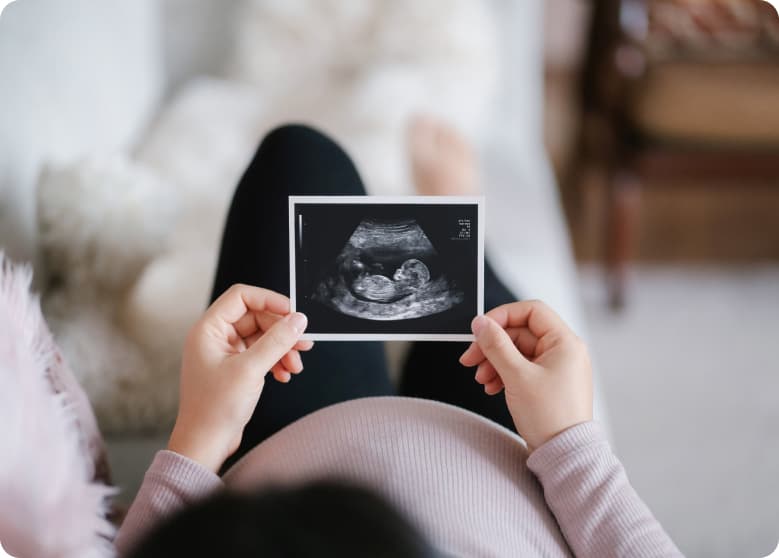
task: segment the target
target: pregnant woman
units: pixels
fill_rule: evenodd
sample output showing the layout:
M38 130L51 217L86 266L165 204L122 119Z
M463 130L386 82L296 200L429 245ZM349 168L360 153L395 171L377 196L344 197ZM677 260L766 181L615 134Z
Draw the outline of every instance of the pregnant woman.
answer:
M290 312L288 295L287 195L364 194L361 180L347 155L329 139L309 128L288 125L267 135L238 187L228 216L211 306L189 334L183 354L179 413L167 449L158 453L115 541L121 554L140 557L177 556L279 557L284 556L421 556L674 557L680 553L630 485L600 426L592 420L591 369L585 345L550 308L537 301L517 302L485 265L485 307L492 310L472 321L475 343L415 343L405 364L398 393L389 380L381 343L311 343L298 340L306 327L306 316ZM417 120L410 130L415 181L421 194L472 194L476 186L474 162L467 145L447 128L429 120ZM409 264L393 281L412 282L411 271L422 273L421 267Z

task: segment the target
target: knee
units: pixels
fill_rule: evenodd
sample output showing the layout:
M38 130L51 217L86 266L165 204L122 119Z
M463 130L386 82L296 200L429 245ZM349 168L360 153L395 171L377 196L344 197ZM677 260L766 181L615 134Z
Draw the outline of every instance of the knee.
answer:
M238 188L240 195L271 195L275 192L278 196L297 195L319 195L327 193L335 193L356 195L363 191L359 176L353 164L343 149L334 141L317 129L301 124L289 124L275 128L264 137ZM243 194L245 190L251 194Z
M333 141L322 132L312 127L302 124L286 124L277 127L268 132L263 139L259 148L259 152L273 152L274 154L285 153L293 153L308 149L312 145L322 146L324 144L333 144Z
M301 163L309 159L312 155L321 151L322 147L332 143L324 134L313 128L302 124L285 124L275 128L266 134L260 143L237 188L236 197L267 195L271 190L272 186L289 188L290 184L296 182L296 177L300 173Z

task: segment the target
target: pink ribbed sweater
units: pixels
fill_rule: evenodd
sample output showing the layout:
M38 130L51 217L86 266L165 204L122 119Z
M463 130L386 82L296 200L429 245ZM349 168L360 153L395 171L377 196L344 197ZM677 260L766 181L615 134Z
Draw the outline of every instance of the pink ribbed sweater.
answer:
M624 557L678 557L682 555L628 482L623 467L611 451L601 427L593 421L570 428L528 455L520 437L482 417L456 407L425 400L391 397L361 399L342 403L317 411L285 428L249 452L222 479L196 463L170 451L159 451L115 541L122 555L159 519L224 487L247 489L269 484L301 482L325 477L352 480L377 490L415 521L444 555L489 557L531 556L595 558Z

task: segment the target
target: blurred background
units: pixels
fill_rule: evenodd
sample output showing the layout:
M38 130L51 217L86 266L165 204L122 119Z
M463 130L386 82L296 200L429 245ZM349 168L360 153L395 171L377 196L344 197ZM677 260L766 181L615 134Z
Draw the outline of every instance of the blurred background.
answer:
M606 424L633 483L687 557L766 556L776 545L779 527L779 16L762 0L286 0L70 0L17 0L2 13L0 36L0 245L13 259L32 262L47 320L95 409L122 502L130 502L153 452L164 444L175 413L181 338L207 302L224 215L232 190L264 132L290 119L315 124L335 137L353 154L371 194L412 194L405 129L413 114L433 114L461 132L479 153L482 184L487 200L487 252L498 272L519 297L546 299L590 343L596 367L596 417ZM389 354L396 367L404 347L392 345Z
M779 329L779 44L779 19L766 3L735 0L669 0L581 2L574 0L551 0L546 3L545 139L560 185L577 260L590 339L601 376L617 449L636 487L688 556L762 556L769 553L776 537L779 457L777 440L779 369L774 353Z

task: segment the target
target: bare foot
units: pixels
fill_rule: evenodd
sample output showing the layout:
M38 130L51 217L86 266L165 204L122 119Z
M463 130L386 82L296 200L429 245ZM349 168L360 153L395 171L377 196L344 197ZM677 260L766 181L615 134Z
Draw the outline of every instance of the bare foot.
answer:
M428 116L417 116L412 118L408 128L407 136L412 174L418 193L422 195L455 195L464 196L477 194L479 189L476 158L472 148L458 132L444 122Z

